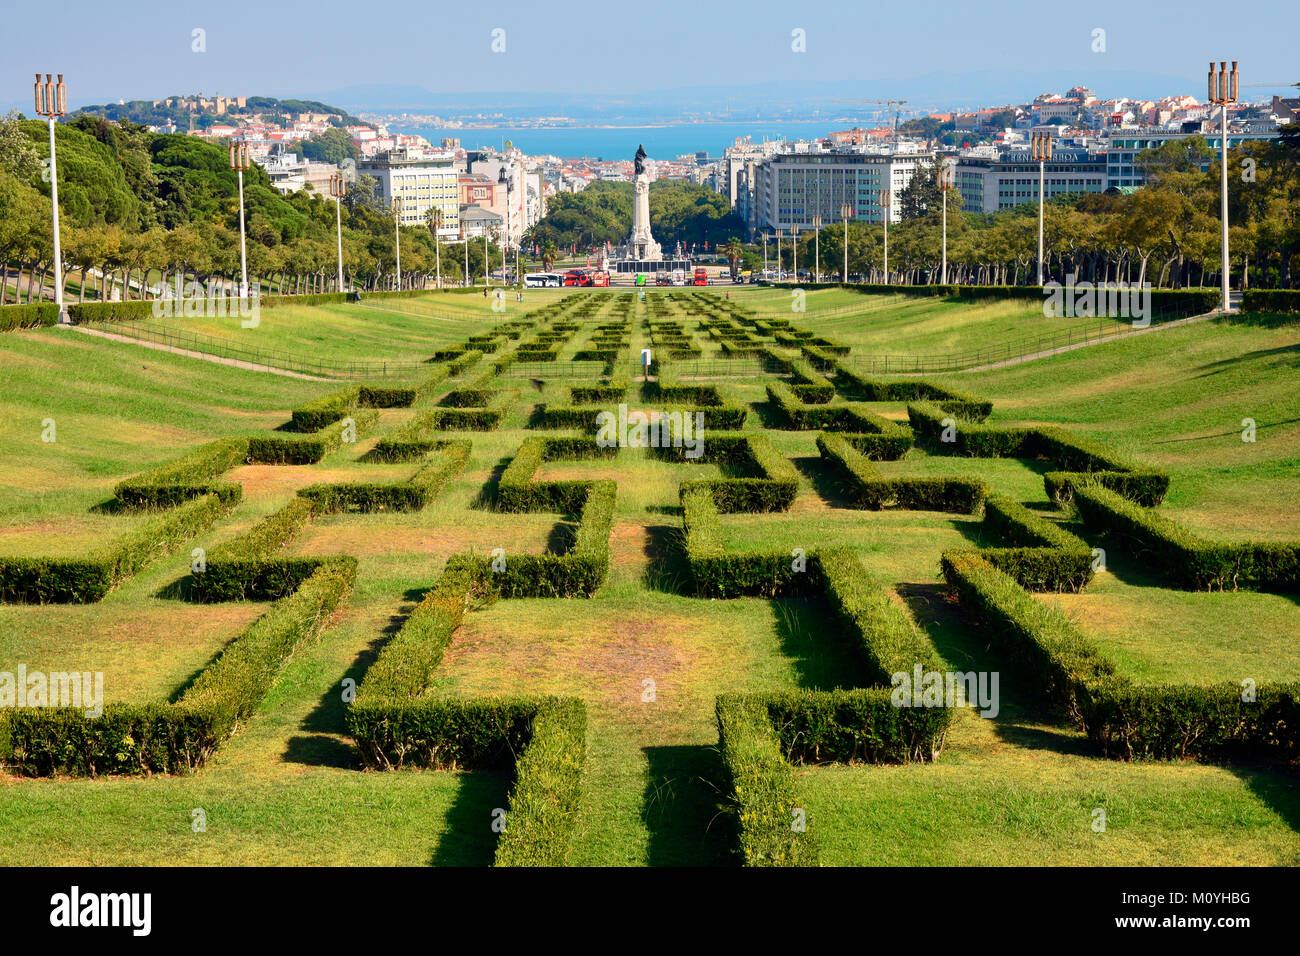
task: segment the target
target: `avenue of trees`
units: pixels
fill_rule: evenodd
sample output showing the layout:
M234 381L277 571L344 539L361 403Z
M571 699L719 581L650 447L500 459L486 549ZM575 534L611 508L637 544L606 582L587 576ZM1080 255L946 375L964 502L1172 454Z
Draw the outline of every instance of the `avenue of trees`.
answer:
M156 135L136 126L84 115L57 126L61 240L67 297L75 302L110 297L114 288L122 298L143 298L160 282L173 283L178 274L204 283L213 278L235 281L239 274L238 190L224 147L182 134ZM48 129L44 122L0 117L0 304L52 298L53 250L48 167ZM337 273L335 203L306 190L284 197L272 188L264 171L255 166L244 174L249 281L260 281L263 291L300 293L328 291ZM342 209L345 276L355 288L396 288L393 218L375 202L373 184L363 176L345 198ZM445 282L459 282L467 267L471 277L484 275L484 241L441 243L440 255L428 227L402 228L402 287L420 287L433 278L438 257ZM488 243L492 270L501 269L501 247Z
M1045 208L1044 241L1047 277L1062 282L1072 273L1078 280L1148 282L1161 289L1218 285L1221 266L1220 174L1217 156L1198 136L1147 152L1141 158L1149 185L1128 193L1076 194L1049 201ZM1251 142L1229 154L1230 273L1233 288L1300 287L1300 130L1298 126L1272 142ZM1036 201L991 215L962 211L959 191L948 193L947 252L950 284L1028 285L1036 282L1038 217ZM891 281L919 284L939 283L941 256L941 201L933 167L917 175L898 199L904 220L888 229ZM883 280L883 228L853 221L848 230L849 274ZM819 244L822 272L837 277L843 264L844 230L837 222L823 228ZM813 268L815 236L807 230L797 237L799 271ZM745 267L762 266L762 242L746 245ZM783 266L791 267L790 239L783 241ZM769 265L775 266L775 244L769 240Z

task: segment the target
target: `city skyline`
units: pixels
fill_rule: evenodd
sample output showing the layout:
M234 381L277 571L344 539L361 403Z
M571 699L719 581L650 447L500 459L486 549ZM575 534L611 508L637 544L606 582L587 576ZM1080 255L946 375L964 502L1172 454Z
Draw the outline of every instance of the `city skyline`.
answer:
M904 96L935 108L1031 95L1074 78L1105 93L1152 96L1199 91L1209 59L1240 59L1246 98L1264 98L1294 82L1289 30L1262 29L1271 20L1296 19L1289 4L1265 2L1250 19L1220 18L1213 30L1205 28L1216 8L1205 2L1184 3L1178 14L1099 1L1085 12L1038 7L1031 23L1020 6L1005 1L954 10L930 1L877 11L835 3L791 11L767 0L746 6L744 14L675 2L628 14L545 17L523 4L437 11L401 0L387 6L384 17L346 29L353 8L329 6L307 21L293 9L258 6L237 0L217 9L188 2L146 17L104 17L80 0L67 0L52 11L56 23L95 18L97 43L69 46L50 28L51 10L23 7L8 14L12 35L25 38L10 50L13 80L0 105L27 110L27 96L19 78L38 71L62 70L69 78L72 106L193 92L323 98L351 107L425 106L509 95L529 109L528 97L553 97L606 110L623 98L652 93L702 101L717 113L784 101L817 100L859 96ZM672 109L675 104L627 102L626 110ZM431 95L427 102L399 102L405 96ZM257 22L257 30L233 26Z

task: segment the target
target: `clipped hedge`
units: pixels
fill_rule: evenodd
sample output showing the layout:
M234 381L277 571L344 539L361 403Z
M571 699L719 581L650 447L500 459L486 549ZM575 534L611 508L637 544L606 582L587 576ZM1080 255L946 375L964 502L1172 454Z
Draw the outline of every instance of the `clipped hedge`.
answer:
M738 435L710 434L703 443L703 454L697 458L686 458L682 448L661 448L653 450L661 457L685 462L714 463L726 466L732 472L748 473L746 476L688 480L681 483L681 491L706 487L712 494L719 510L723 513L786 511L793 503L798 487L798 476L792 464L772 446L766 434Z
M82 558L0 557L0 601L16 603L92 603L100 600L118 585L157 559L173 552L181 545L207 529L220 517L230 511L230 505L215 494L204 494L170 510L146 519L114 541Z
M1104 487L1084 485L1075 489L1073 499L1081 519L1090 527L1105 532L1125 536L1136 542L1154 566L1177 586L1194 590L1235 590L1241 588L1290 592L1300 591L1300 543L1217 542L1204 539L1153 510L1145 508Z
M434 449L436 455L404 482L390 483L317 483L298 490L299 495L312 501L317 513L361 512L366 513L389 511L411 512L421 510L432 502L450 480L462 470L470 454L471 444L468 440L439 442Z
M1241 311L1255 313L1300 313L1300 290L1288 289L1249 289L1242 294Z
M297 465L318 463L328 454L344 445L345 427L337 421L303 437L284 437L276 435L256 436L248 438L248 461L252 463ZM354 412L351 416L355 438L361 438L377 424L379 417L378 410L362 409Z
M6 305L0 308L0 333L49 326L58 325L59 311L57 304L40 302L17 305Z
M741 858L745 866L816 866L818 861L817 848L809 833L796 830L795 824L800 807L795 788L793 768L782 756L780 742L763 701L752 697L730 694L718 697L715 710L719 729L719 749L724 769L729 809L737 830Z
M1036 688L1044 701L1083 727L1092 702L1093 689L1115 680L1114 667L1059 609L1035 599L1012 578L975 552L951 550L943 553L940 564L948 585L988 641L1002 651L1008 661L1030 679L1024 686Z
M852 440L860 437L824 432L817 437L817 445L823 458L838 466L844 491L857 507L878 510L890 505L907 510L927 510L970 514L978 511L987 494L987 488L981 480L955 477L914 477L884 478Z
M719 511L712 492L708 488L690 487L683 483L681 490L687 562L697 596L722 599L743 596L789 596L810 593L818 586L811 568L817 562L815 557L807 557L801 570L791 554L777 550L727 553L722 546L719 523Z
M1002 495L990 495L985 504L983 526L991 535L1010 542L1011 547L984 548L980 553L996 567L1012 576L1023 587L1031 591L1081 591L1093 578L1092 551L1085 542L1056 524L1034 513L1022 505Z
M871 688L824 692L805 690L764 695L760 698L779 740L783 756L793 763L824 763L831 762L889 764L933 761L941 750L953 713L948 707L895 706L889 688Z
M280 509L264 518L242 535L213 549L206 557L204 570L193 572L189 580L189 597L195 601L210 602L241 600L275 600L291 594L319 569L325 559L310 557L281 557L280 552L300 534L312 517L313 503L306 498L295 497Z
M219 657L203 671L175 704L107 705L100 717L90 718L76 708L22 708L8 712L9 767L25 776L179 773L191 772L203 766L223 741L246 723L277 680L287 659L317 636L349 589L356 569L354 559L333 559L314 574L296 593L277 602L226 647Z
M115 498L126 508L154 508L173 507L200 495L213 494L232 507L242 497L242 486L237 483L216 481L226 471L244 462L248 454L248 438L223 438L203 445L170 462L155 467L121 482L114 489Z

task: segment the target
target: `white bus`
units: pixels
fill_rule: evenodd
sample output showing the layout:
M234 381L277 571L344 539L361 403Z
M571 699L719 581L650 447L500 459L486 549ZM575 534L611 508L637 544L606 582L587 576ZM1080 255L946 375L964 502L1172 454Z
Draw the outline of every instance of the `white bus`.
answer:
M563 286L563 276L559 274L539 272L524 275L524 286L530 288L559 287Z

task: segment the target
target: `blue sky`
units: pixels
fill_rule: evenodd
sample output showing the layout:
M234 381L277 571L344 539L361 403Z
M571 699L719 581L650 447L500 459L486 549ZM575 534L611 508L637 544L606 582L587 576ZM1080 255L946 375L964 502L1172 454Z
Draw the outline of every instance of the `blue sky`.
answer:
M1145 75L1180 81L1185 90L1199 96L1209 58L1242 59L1245 83L1300 81L1295 49L1300 4L1267 0L1236 6L1204 0L1070 3L988 2L804 2L754 0L735 4L672 0L643 5L624 0L559 4L502 0L482 4L381 0L377 3L171 2L49 0L7 4L0 43L5 52L0 102L26 108L33 71L61 70L68 75L73 104L160 96L173 93L308 95L369 83L421 86L440 93L533 90L635 94L675 88L719 85L845 83L848 96L892 95L910 79L936 73L967 74L993 70L1005 81L1018 77L1035 93L1035 79L1067 73L1105 94L1106 78ZM979 78L953 81L960 104L983 99ZM192 30L206 30L206 53L192 52ZM794 29L805 30L807 53L791 51ZM492 30L505 29L505 53L492 52ZM1106 52L1092 52L1093 30L1105 29ZM1273 91L1246 90L1258 98Z

